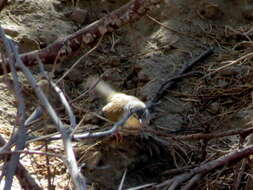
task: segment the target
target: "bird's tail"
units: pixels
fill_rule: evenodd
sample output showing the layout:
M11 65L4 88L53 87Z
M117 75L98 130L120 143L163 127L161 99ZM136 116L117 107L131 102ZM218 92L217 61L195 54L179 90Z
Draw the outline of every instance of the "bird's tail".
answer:
M96 88L95 89L99 94L103 96L107 99L110 98L111 95L117 91L115 91L113 90L110 85L96 77L90 77L87 82L90 89Z

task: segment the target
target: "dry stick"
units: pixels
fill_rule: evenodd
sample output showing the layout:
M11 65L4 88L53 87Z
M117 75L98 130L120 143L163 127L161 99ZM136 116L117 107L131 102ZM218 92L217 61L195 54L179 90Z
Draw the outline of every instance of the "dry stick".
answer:
M235 173L235 179L233 184L232 189L235 190L239 189L239 187L241 183L243 175L244 174L248 159L244 158L241 163L238 163L239 165L236 172Z
M145 15L152 21L163 27L168 30L181 35L187 36L187 34L182 32L177 31L177 30L170 27L162 23L148 14Z
M118 29L125 24L134 22L141 18L141 16L145 15L148 11L152 10L161 3L161 0L131 0L130 2L124 5L110 14L93 23L78 31L68 36L61 41L57 41L47 47L43 49L34 51L21 55L21 59L26 66L33 66L38 64L36 58L38 55L44 64L50 64L54 63L56 57L59 55L58 63L73 55L81 48L86 47L93 44L98 41L100 37L108 33L110 33ZM0 75L4 72L0 69Z
M194 168L188 172L174 177L156 186L157 188L161 187L166 186L172 182L172 184L169 189L169 190L173 190L179 186L177 185L179 185L192 177L192 176L200 174L204 174L211 171L212 170L233 162L240 160L252 154L253 154L253 146L247 146L239 150L235 150L230 153L223 156L219 158L206 163Z
M86 90L77 97L70 102L71 104L78 100L84 96L89 92L94 89L95 89L96 85L100 82L106 72L102 74L95 82L92 86L90 86L88 90Z
M49 157L47 154L45 157L46 161L47 175L46 174L47 178L46 176L47 180L48 190L53 190L52 182L51 178L52 180L52 173L50 167L50 162ZM45 142L45 151L48 152L48 144L49 143Z
M189 190L194 189L193 186L199 181L202 176L202 174L196 174L196 175L192 177L186 185L181 188L181 190Z
M22 150L25 148L26 133L25 124L24 126L25 114L25 104L24 99L19 81L19 78L16 71L15 66L15 61L16 63L18 58L19 59L16 48L15 48L14 44L10 40L5 37L5 34L2 28L0 26L0 34L1 38L3 41L10 61L9 62L9 66L11 70L12 75L14 84L14 90L18 105L17 117L17 121L16 125L19 126L17 131L17 135L15 145L16 143L15 151ZM5 172L5 177L6 177L5 181L4 190L10 190L12 185L14 174L15 176L17 166L19 162L20 154L16 154L11 156L10 161L6 163L7 165Z
M171 79L171 78L164 82L160 87L155 96L151 99L151 107L152 105L152 104L156 104L162 97L165 94L166 90L173 88L176 84L178 82L179 82L183 75L190 71L195 65L201 61L205 60L208 57L213 54L213 48L211 48L207 50L199 56L197 57L184 67L176 76Z
M96 49L97 49L97 48L100 44L103 38L103 34L95 46L87 52L76 61L70 68L70 69L67 70L60 79L57 80L56 84L57 84L67 76L74 68L75 67L80 63L83 59L84 58L90 54Z
M252 133L253 133L253 127L245 129L236 129L228 131L222 132L215 132L207 134L203 134L203 133L187 135L172 137L178 140L195 140L193 141L200 140L209 140L215 138L219 138L227 136L239 135L243 138L245 138Z
M201 78L205 78L212 75L213 74L214 74L228 67L238 63L244 60L244 59L248 59L253 57L253 52L249 53L233 61L232 61L229 63L225 65L220 67L214 71L209 73L203 77Z
M16 140L17 136L17 131L16 126L14 126L12 131L11 136L7 143L3 144L4 145L0 147L0 152L9 150L13 145L13 144ZM5 66L4 61L5 59L3 55L2 56L2 63L1 61L2 65L1 63L4 73L4 78L6 86L8 87L11 92L12 88L10 82L8 82L8 74L6 68L6 64ZM1 182L1 177L0 180Z
M106 131L98 132L88 132L81 134L77 134L72 136L72 140L78 141L82 139L95 138L107 136L114 134L118 129L119 127L124 125L127 120L131 117L133 113L137 112L141 109L133 109L132 111L127 114L120 120L113 125L112 128ZM56 135L48 138L44 137L45 138L39 138L35 140L57 140L61 138L61 136L60 135ZM33 142L33 140L28 141L31 142Z
M118 188L118 190L122 190L125 179L127 173L127 169L125 169L125 170L122 177L120 184Z
M125 190L137 190L144 189L150 187L152 188L153 185L155 185L155 183L148 183L150 184L146 184L135 187L129 188Z
M18 163L17 169L16 172L16 176L18 179L22 188L25 190L32 190L30 189L37 190L41 190L43 189L39 187L39 186L34 179L34 178L31 177L29 173L21 163ZM2 145L6 144L5 140L4 140L1 135L0 138L0 146L4 146ZM0 159L2 160L6 158L1 156Z
M253 127L245 129L236 129L223 132L215 132L207 134L200 133L187 135L179 136L173 136L173 139L176 140L190 141L205 140L209 140L215 138L221 138L226 136L230 136L239 135L243 138L245 138L252 133L253 133ZM52 140L56 140L60 139L60 136L58 135L45 135L47 136L37 137L34 139L28 140L28 143L40 140L46 140L44 139ZM74 135L73 140L79 140L83 138L88 138L88 133L84 133L86 134L79 134ZM169 138L173 135L168 135L168 139ZM73 133L72 134L73 136Z
M62 155L48 152L44 152L32 150L18 150L16 151L11 151L1 152L0 155L13 154L20 154L18 155L23 154L35 154L48 156L62 158L60 159L65 159Z
M58 95L59 96L62 103L68 114L72 129L74 129L76 126L76 120L75 115L74 115L72 110L65 96L64 95L64 94L60 88L50 79L49 78L45 71L44 67L41 61L39 60L38 60L41 73L44 75L49 82L51 86L52 86L54 90Z
M86 189L86 184L85 179L80 172L78 167L77 164L74 153L71 143L71 139L68 132L64 127L63 123L62 122L59 118L51 105L45 95L41 89L36 83L36 81L31 72L23 63L21 59L17 59L16 66L17 67L22 71L30 84L35 91L36 94L45 110L46 110L56 126L57 126L58 130L61 134L61 137L63 141L64 148L66 155L66 161L65 163L70 173L71 178L74 184L76 190L81 190Z

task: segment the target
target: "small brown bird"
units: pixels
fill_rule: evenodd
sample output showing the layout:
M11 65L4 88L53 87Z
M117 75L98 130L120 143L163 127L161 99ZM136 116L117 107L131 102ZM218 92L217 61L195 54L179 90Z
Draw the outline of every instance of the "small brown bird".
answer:
M134 113L133 114L126 122L123 127L120 131L122 135L127 135L125 131L126 131L132 134L130 131L134 133L138 132L144 124L149 122L149 112L144 102L137 98L137 97L118 92L112 89L108 84L103 81L99 81L95 88L97 92L106 98L107 102L107 103L102 109L102 111L106 118L112 121L112 122L116 122L120 120L123 116L134 110L139 109L139 110ZM94 83L99 80L95 78L92 78L88 80L89 85L90 84L94 84Z

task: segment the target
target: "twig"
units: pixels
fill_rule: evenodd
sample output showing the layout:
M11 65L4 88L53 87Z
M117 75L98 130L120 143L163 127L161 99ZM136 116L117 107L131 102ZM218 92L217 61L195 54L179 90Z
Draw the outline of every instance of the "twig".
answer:
M209 73L206 75L201 78L205 78L214 74L224 69L240 62L244 60L244 59L248 59L252 57L253 57L253 52L249 53L233 61L232 61L229 63L225 65L220 67L214 71Z
M2 28L0 26L0 34L1 38L3 41L7 52L9 57L9 66L11 70L12 75L14 84L14 90L16 98L18 103L17 120L17 126L19 126L17 131L16 144L15 151L23 150L25 147L26 133L25 124L24 126L25 116L25 106L24 99L20 85L18 76L16 71L15 64L19 58L16 48L12 42L8 39L5 36L5 34ZM10 190L12 185L14 174L15 176L17 165L18 165L20 154L16 154L11 156L10 161L5 164L7 164L5 176L6 178L4 188L4 190Z
M44 64L50 64L54 63L56 57L59 55L58 63L61 62L77 52L81 48L86 47L93 44L98 41L100 37L108 33L110 33L118 29L125 24L134 22L139 19L149 11L154 9L157 5L161 3L161 0L131 0L130 2L124 5L110 14L98 20L76 32L68 36L61 41L57 41L47 47L43 49L34 51L27 53L21 55L21 59L26 66L33 66L38 64L36 58L38 55ZM4 72L0 69L0 75Z
M78 100L84 96L89 92L95 88L96 86L101 80L105 74L104 72L94 83L94 84L90 86L88 90L86 90L77 97L70 102L71 104Z
M129 188L125 190L137 190L144 189L148 187L152 187L155 183L148 183L150 184L146 184L135 187Z
M122 190L125 179L127 173L127 169L125 169L125 170L122 177L120 185L119 184L118 190Z
M13 154L18 154L16 155L25 154L35 154L48 156L62 158L60 159L65 159L62 155L53 153L45 152L38 151L32 150L19 150L15 151L11 151L1 152L0 155Z
M179 186L182 183L190 179L192 176L200 174L204 174L212 170L233 162L243 159L252 154L253 154L253 146L247 146L239 150L234 150L234 151L219 158L206 163L194 168L188 172L174 177L171 179L167 180L167 181L157 185L157 187L161 187L170 185L170 186L169 190L173 190Z
M208 57L213 53L213 48L210 48L207 50L199 56L197 57L188 64L177 74L174 77L169 79L163 83L162 83L155 96L151 99L150 104L156 104L162 97L165 94L166 90L173 88L176 84L178 82L179 82L182 77L190 76L186 74L198 63L204 60ZM194 72L192 73L193 74L189 73L190 75L194 74ZM187 75L184 75L185 74Z
M181 188L181 190L187 190L196 189L192 187L199 181L202 176L202 174L196 174L196 175L192 177L186 185Z
M29 82L33 89L34 89L37 96L39 98L42 105L48 113L54 123L57 127L59 132L61 133L61 137L63 141L64 148L66 156L66 161L65 163L70 173L70 175L75 187L77 190L81 190L86 189L86 183L84 178L80 172L78 167L77 164L73 149L71 143L71 137L70 137L68 132L59 118L51 105L45 95L41 89L36 83L36 81L29 69L25 66L21 60L22 59L17 59L16 62L16 67L20 68Z
M148 14L145 15L152 21L158 24L168 30L181 35L187 36L187 34L182 32L177 31L177 30L170 27L162 23Z
M179 136L173 137L174 139L183 140L195 140L193 141L200 140L209 140L215 138L219 138L227 136L239 135L244 138L245 138L252 133L253 133L253 127L249 127L251 128L241 129L237 129L221 132L215 132L207 134L200 133L196 134L194 134Z
M54 90L60 98L61 101L68 114L71 125L71 127L73 130L76 126L76 120L75 115L74 115L72 110L64 94L60 88L49 78L44 69L44 67L42 63L39 59L40 58L37 58L38 60L39 65L41 73L44 75L49 82L51 86L52 86Z
M88 132L81 134L77 134L72 136L72 140L77 141L81 140L82 139L97 138L111 135L115 133L118 129L119 127L124 125L127 120L131 117L133 113L137 112L141 109L136 109L134 110L133 110L127 114L120 120L113 125L112 128L106 131L98 132ZM56 135L54 136L41 138L37 137L39 138L36 137L37 140L57 140L61 138L61 136L60 135ZM35 142L32 139L28 141L31 142Z
M236 168L237 170L235 173L235 178L232 189L235 190L239 189L239 185L240 186L243 175L244 174L247 163L247 159L245 158L244 158L241 163L237 163L240 165Z
M29 173L21 163L18 163L17 169L16 172L16 176L18 179L22 188L25 190L32 190L30 189L37 190L43 190L39 186L34 179L34 178L31 177ZM7 143L5 141L0 135L0 146L2 146ZM1 156L0 159L2 160L6 158L6 157Z
M65 72L61 78L57 80L56 84L57 84L67 76L74 68L75 67L80 63L83 59L84 58L88 56L90 54L96 49L97 49L97 48L100 44L103 38L103 35L102 35L96 45L82 56Z
M49 190L53 190L52 182L51 177L52 179L52 173L50 167L50 160L48 155L44 156L46 157L46 161L47 175L48 189ZM45 142L45 151L48 152L48 144L49 143Z

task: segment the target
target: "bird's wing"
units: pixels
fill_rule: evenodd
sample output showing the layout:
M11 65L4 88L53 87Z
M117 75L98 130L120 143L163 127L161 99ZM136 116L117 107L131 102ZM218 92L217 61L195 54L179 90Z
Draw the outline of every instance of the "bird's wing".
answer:
M103 109L102 110L106 117L110 120L114 122L118 121L123 115L124 109L123 111L123 106L118 102L111 102L107 104L103 107Z

